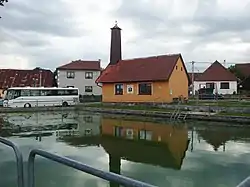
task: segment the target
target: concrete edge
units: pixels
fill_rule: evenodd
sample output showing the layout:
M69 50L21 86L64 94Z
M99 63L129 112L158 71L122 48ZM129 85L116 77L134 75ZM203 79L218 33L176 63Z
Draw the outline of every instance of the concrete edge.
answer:
M129 115L134 115L138 116L166 118L170 119L172 112L151 111L133 110L116 109L104 108L86 107L82 107L84 108L78 108L78 110L83 111L90 112L94 112L110 114ZM212 115L192 114L188 114L186 118L186 120L196 120L209 121L218 122L237 123L246 123L250 124L250 117L238 116L234 116ZM179 120L182 121L182 119Z
M40 107L24 108L0 108L0 113L21 113L38 112L55 111L72 111L76 110L76 107L72 106L70 107Z

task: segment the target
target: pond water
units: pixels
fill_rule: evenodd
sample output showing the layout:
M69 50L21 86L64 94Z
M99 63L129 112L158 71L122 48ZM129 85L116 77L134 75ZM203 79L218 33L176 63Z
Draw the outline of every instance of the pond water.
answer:
M149 119L128 118L117 116L109 116L86 113L74 112L59 112L19 114L0 114L0 135L11 140L18 145L23 154L26 168L28 155L30 150L36 148L42 149L77 160L102 170L114 172L158 186L163 187L177 187L181 186L190 187L224 187L233 187L250 175L250 129L246 128L237 128L225 127L218 123L211 124L199 122L177 123L172 123L163 120ZM64 187L68 186L73 187L85 186L92 187L119 187L117 185L61 165L40 157L36 157L35 167L36 187ZM0 186L16 186L16 168L14 155L11 149L0 144Z

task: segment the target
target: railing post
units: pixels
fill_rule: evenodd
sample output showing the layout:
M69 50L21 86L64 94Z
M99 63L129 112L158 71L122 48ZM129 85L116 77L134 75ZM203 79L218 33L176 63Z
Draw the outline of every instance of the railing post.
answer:
M15 144L10 141L0 137L0 143L2 143L12 148L14 151L16 157L17 165L17 175L18 183L18 187L24 187L24 183L23 170L23 158L21 153Z

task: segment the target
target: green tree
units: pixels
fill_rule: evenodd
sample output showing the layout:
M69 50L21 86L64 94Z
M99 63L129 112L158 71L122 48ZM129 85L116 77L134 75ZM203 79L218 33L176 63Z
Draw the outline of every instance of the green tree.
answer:
M232 73L241 81L242 81L246 78L241 72L235 65L232 65L227 69Z
M7 0L0 0L0 6L5 6L3 5L9 1ZM1 15L0 17L1 19Z
M7 3L9 1L7 0L0 0L0 6L4 6L4 3Z

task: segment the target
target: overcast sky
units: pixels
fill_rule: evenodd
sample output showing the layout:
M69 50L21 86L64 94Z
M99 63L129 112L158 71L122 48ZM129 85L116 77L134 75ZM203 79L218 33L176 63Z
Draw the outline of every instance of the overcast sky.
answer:
M228 63L241 62L250 62L250 0L145 0L108 0L102 1L98 0L41 0L9 0L5 7L0 9L0 15L3 17L0 20L0 68L33 68L37 66L53 69L72 60L82 59L87 60L102 60L102 66L105 67L109 61L110 39L110 29L114 24L116 20L122 29L122 50L124 59L131 58L172 53L181 53L189 70L191 61L204 62L211 62L216 60L223 61L225 58ZM208 64L196 63L196 69L203 70Z

